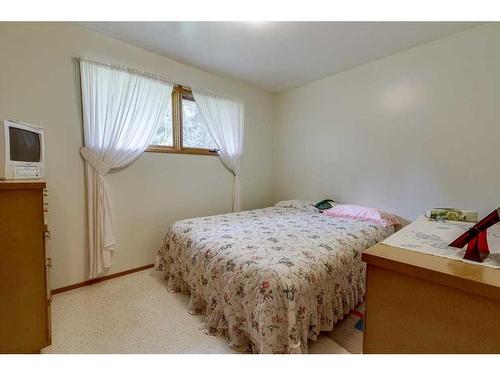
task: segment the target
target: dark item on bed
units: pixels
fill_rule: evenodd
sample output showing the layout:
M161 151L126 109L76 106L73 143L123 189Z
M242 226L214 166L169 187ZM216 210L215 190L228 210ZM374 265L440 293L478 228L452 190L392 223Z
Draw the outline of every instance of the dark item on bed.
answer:
M329 199L325 199L315 204L315 207L319 210L324 210L329 209L333 207L332 203L336 203L333 200Z
M487 229L500 221L500 207L495 210L451 243L449 246L453 247L462 248L467 244L467 249L463 259L479 262L483 262L489 254L489 249L487 241Z

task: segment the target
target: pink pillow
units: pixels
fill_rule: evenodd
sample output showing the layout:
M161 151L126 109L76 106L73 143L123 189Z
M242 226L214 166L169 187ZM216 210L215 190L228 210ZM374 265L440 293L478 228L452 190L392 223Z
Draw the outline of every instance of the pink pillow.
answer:
M335 217L364 221L367 221L380 226L387 227L393 225L398 225L400 224L397 218L393 215L381 212L380 210L373 208L366 207L354 205L338 205L330 209L324 211L324 214L328 216Z

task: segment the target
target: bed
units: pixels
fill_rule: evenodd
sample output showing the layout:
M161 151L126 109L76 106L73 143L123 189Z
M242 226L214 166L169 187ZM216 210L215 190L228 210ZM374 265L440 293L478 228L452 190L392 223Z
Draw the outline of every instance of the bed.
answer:
M203 326L210 335L226 335L229 345L235 350L259 353L307 353L308 340L315 340L321 331L331 331L336 322L362 301L364 295L365 267L361 260L361 252L392 234L395 228L378 226L365 222L328 217L318 211L309 201L282 201L273 207L220 215L178 221L169 227L157 256L155 267L168 282L168 291L190 293L189 313L206 315Z

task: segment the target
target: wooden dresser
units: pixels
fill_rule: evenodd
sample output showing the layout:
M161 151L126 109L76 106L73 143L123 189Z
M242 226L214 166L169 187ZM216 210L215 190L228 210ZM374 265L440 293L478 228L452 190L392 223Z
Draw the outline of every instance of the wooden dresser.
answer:
M368 264L367 273L366 306L363 349L363 353L500 353L500 270L403 249L382 244L378 244L363 252L362 259Z
M46 193L44 182L17 182L0 181L0 353L37 353L44 347L50 344L50 291L48 287L48 271L51 259L47 259L45 248L45 237L48 233L46 226L44 197Z

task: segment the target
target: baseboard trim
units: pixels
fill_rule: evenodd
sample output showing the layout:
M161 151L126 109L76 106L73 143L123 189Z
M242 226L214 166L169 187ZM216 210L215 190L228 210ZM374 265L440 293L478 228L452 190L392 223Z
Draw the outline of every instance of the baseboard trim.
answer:
M55 289L54 288L51 292L52 295L64 292L78 288L90 285L118 277L148 269L154 267L154 264L147 265L128 270L119 272L117 273L104 276L94 279L87 280L82 282Z

